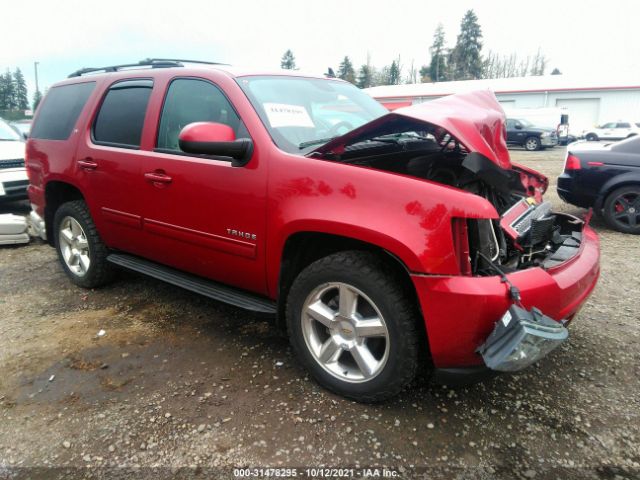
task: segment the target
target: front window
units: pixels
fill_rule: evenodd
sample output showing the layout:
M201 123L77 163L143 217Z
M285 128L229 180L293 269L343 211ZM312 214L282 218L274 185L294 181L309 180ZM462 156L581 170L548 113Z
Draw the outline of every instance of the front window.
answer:
M21 139L18 133L5 122L0 119L0 141L20 141Z
M305 154L333 138L344 134L387 113L386 109L376 101L351 84L336 80L282 76L239 77L238 83L248 97L278 147L290 153Z
M521 126L525 128L529 128L534 126L532 123L527 120L523 119L518 119L520 120L517 120Z

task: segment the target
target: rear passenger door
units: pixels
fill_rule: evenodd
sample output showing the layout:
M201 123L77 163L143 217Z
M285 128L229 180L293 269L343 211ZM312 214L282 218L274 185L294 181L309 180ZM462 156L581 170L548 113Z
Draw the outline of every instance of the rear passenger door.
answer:
M147 109L153 86L152 79L129 79L115 82L106 90L90 123L88 131L80 142L76 154L76 176L86 194L88 204L99 231L108 246L133 253L142 254L145 249L144 233L142 227L142 207L144 182L141 174L142 158L149 153L140 149Z
M266 294L264 252L258 245L264 246L265 227L266 169L258 160L259 149L255 148L251 159L244 167L233 167L229 158L188 155L180 150L178 136L183 127L194 122L214 122L229 125L234 131L237 138L248 138L249 133L235 109L220 87L208 80L200 78L174 78L168 84L160 112L154 153L144 159L143 172L147 179L144 186L144 227L151 237L146 255L154 260L231 285Z

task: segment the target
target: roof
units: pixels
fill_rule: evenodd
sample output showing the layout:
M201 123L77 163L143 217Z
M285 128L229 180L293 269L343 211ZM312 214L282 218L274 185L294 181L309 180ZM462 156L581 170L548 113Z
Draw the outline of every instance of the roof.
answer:
M538 76L441 82L378 86L365 89L368 94L377 99L396 99L418 97L436 97L476 90L487 89L491 90L497 94L504 93L518 93L564 91L589 90L613 90L640 89L640 82L638 78L630 78L600 79L588 77L575 77L563 75L547 75L545 76Z
M267 75L289 76L319 78L328 78L324 75L314 72L304 72L296 70L253 68L246 68L223 64L184 60L176 60L148 59L137 63L100 67L83 68L72 73L67 78L72 79L81 79L109 76L120 77L143 72L146 76L151 72L173 70L190 73L207 72L213 70L222 72L231 77Z

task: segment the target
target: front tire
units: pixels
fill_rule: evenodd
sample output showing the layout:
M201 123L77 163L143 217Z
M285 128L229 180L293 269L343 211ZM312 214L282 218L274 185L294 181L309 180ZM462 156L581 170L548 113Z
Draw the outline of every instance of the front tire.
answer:
M590 133L585 136L585 137L587 141L597 141L599 140L598 136L594 133Z
M394 396L414 380L417 371L419 337L417 329L419 314L414 301L403 288L403 281L374 254L360 251L348 251L334 254L316 261L303 270L293 283L287 299L287 325L291 343L299 359L319 384L340 395L362 402L378 402Z
M604 203L603 214L605 220L609 227L623 233L640 234L640 185L630 185L617 189L608 195Z
M536 151L540 149L541 147L541 143L539 138L537 137L531 136L526 139L524 144L524 148L528 151Z
M61 205L56 212L54 218L54 240L59 260L66 274L74 284L86 288L93 288L101 286L112 280L114 272L112 266L107 262L106 258L109 252L98 233L87 206L83 200L75 200Z

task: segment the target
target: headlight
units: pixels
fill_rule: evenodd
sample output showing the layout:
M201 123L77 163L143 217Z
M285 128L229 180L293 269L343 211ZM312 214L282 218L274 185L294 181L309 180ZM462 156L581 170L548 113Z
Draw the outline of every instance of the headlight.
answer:
M550 136L550 133L548 132L544 132L541 134L541 138L545 138Z
M530 311L525 310L513 304L497 323L493 331L486 341L478 350L488 367L497 371L511 372L521 370L541 359L557 347L568 338L568 331L562 324L544 315L538 309L534 308Z

